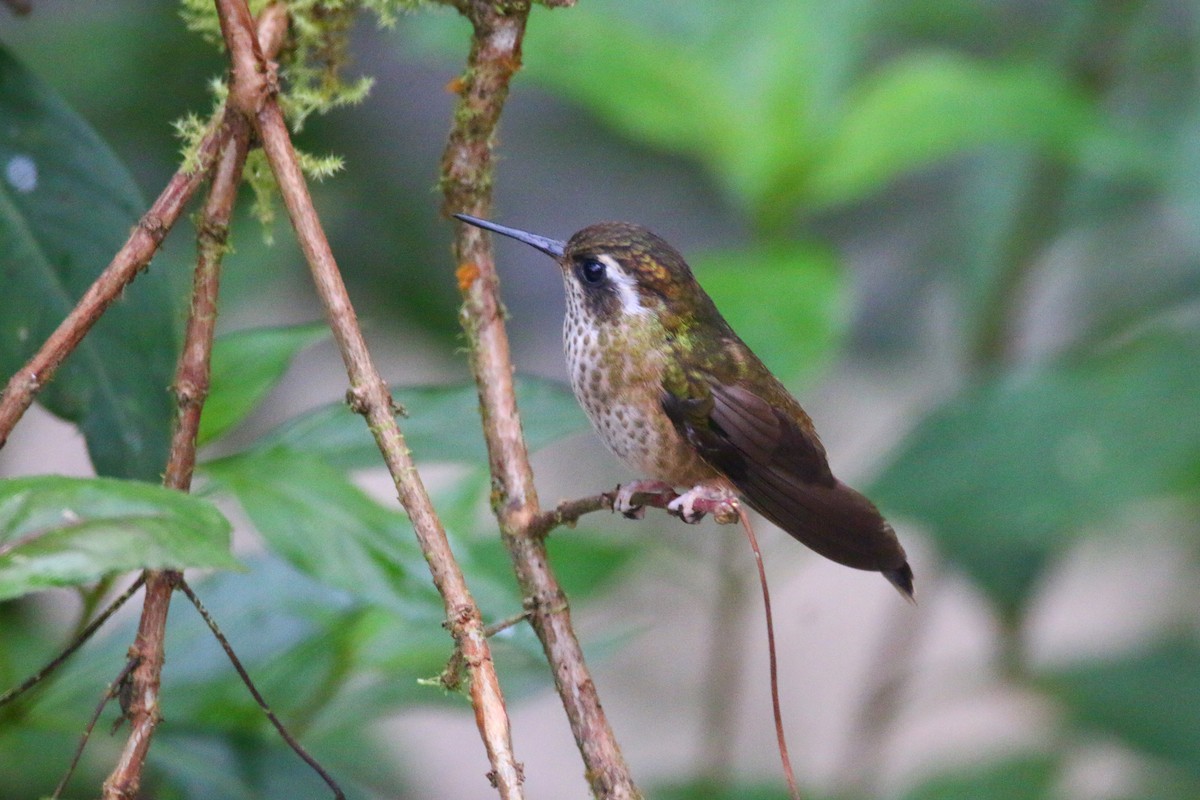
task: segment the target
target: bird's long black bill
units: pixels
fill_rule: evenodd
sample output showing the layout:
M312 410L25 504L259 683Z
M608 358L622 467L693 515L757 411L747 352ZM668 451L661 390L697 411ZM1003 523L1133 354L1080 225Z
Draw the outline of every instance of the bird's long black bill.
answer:
M455 213L454 217L471 225L497 233L527 244L557 259L562 257L565 246L564 242L501 225L462 213Z

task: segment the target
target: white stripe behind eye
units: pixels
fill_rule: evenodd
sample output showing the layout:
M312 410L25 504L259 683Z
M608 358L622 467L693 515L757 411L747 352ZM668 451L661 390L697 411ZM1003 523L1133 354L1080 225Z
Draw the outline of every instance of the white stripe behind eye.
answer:
M642 303L635 279L626 272L615 259L608 255L600 255L596 258L605 265L607 274L616 289L621 302L623 312L627 315L642 316L650 312Z

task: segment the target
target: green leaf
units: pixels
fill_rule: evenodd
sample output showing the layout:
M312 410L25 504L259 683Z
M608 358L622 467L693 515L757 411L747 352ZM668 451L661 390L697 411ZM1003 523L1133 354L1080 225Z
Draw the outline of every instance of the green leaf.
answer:
M1076 724L1117 738L1132 748L1166 761L1200 781L1200 716L1195 712L1200 706L1200 648L1193 639L1180 639L1162 643L1148 650L1105 662L1091 663L1055 672L1047 676L1045 683L1056 692Z
M479 464L487 462L482 434L477 393L474 383L449 386L414 387L395 390L394 398L408 413L400 422L409 448L417 460ZM365 468L379 465L381 457L375 443L362 419L341 402L326 406L287 422L255 444L255 449L284 448L317 455L333 466L344 468ZM570 391L562 384L538 378L524 377L517 380L517 398L528 445L531 451L586 428L587 421Z
M847 327L848 299L835 256L825 248L782 242L739 251L706 253L695 259L696 274L722 313L739 334L768 367L787 382L814 376L830 360Z
M524 70L531 76L585 106L617 130L633 138L670 151L702 155L713 153L736 136L730 125L734 118L726 104L728 88L701 47L690 47L670 37L659 36L603 10L583 7L569 14L537 14L531 22L524 49ZM621 58L611 58L613 52L621 52Z
M611 587L639 552L637 545L612 540L595 531L579 528L560 530L549 540L548 547L556 574L568 595L577 600L593 597ZM470 580L473 592L480 594L479 587L486 587L488 594L479 596L479 603L498 610L505 608L504 601L520 601L509 557L501 540L493 534L474 537L466 545L460 560ZM496 592L498 586L504 591Z
M1200 399L1200 333L1194 330L1157 330L1082 360L1068 360L1032 371L1018 371L967 389L927 416L901 446L870 494L888 513L912 518L926 524L944 554L971 575L1005 613L1015 613L1047 563L1081 530L1135 499L1172 493L1196 484L1200 459Z
M1058 759L1042 755L1030 755L1006 760L935 778L904 795L904 800L958 800L963 797L975 800L1048 800L1059 795L1055 791L1060 769Z
M325 337L330 329L323 323L245 330L221 336L214 342L210 393L204 407L199 434L199 443L204 444L216 439L243 420L258 404L282 377L294 357L302 350Z
M1038 146L1053 152L1064 152L1092 132L1092 116L1086 102L1054 71L1037 65L980 63L952 53L919 52L888 64L854 93L826 152L820 154L806 190L810 200L824 204L840 203L861 197L906 172L983 144L1014 144Z
M788 800L790 795L785 785L781 782L775 784L761 783L730 783L700 780L681 784L669 784L656 787L650 796L652 800ZM820 800L806 789L803 797Z
M427 570L408 521L404 514L381 506L350 481L344 474L311 454L276 448L223 459L205 466L204 474L222 490L232 493L272 550L309 575L360 598L411 614L441 614L441 604L427 580Z
M111 574L137 569L182 569L188 567L235 568L239 565L229 552L230 524L210 503L157 485L103 478L87 479L41 476L0 481L0 600L51 587L71 586L93 582Z
M0 198L0 338L0 375L9 376L22 366L53 331L123 244L146 206L129 174L99 137L52 90L0 49ZM80 425L95 469L101 474L157 481L165 465L174 410L168 392L178 348L173 301L165 275L152 269L133 283L103 316L38 397L52 413Z
M795 189L835 120L836 100L865 49L862 31L873 16L870 3L827 3L778 0L750 5L706 1L676 6L666 18L658 21L642 2L581 7L570 14L539 14L531 22L524 59L527 74L591 111L607 125L629 138L663 150L693 157L709 170L742 205L771 225L794 209Z

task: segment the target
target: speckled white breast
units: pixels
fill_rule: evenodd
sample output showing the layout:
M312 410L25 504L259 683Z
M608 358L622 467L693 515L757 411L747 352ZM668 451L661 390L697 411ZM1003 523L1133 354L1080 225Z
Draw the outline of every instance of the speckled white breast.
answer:
M610 450L640 476L663 480L676 485L693 484L714 474L685 443L661 408L663 354L648 344L655 332L649 327L657 324L651 316L624 319L623 325L607 323L592 324L579 312L580 299L574 296L568 280L568 310L564 324L564 348L573 391L598 435Z

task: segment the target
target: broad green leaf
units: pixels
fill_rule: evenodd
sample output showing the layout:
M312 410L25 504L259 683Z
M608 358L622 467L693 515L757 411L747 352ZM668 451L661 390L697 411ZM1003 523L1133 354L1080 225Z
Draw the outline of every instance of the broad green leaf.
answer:
M0 49L0 190L0 330L0 375L5 379L23 365L64 318L125 241L146 206L129 174L99 137L51 89ZM165 465L173 414L169 392L178 346L174 308L166 277L152 269L135 281L103 316L38 397L54 414L80 425L95 469L102 475L157 480Z
M530 23L524 50L524 69L531 76L587 107L615 129L633 138L668 150L702 156L714 153L736 137L731 111L727 105L729 88L712 57L699 46L688 46L673 38L657 35L616 15L585 6L566 14L536 13ZM614 52L622 53L620 58L611 58Z
M199 443L204 444L219 437L244 419L279 381L296 355L328 334L328 328L323 322L304 325L244 330L221 336L214 342L210 393L204 407L199 434Z
M1046 755L1030 755L1000 761L996 763L959 770L955 773L936 777L904 795L904 800L959 800L964 797L973 800L1050 800L1058 795L1055 789L1059 781L1060 765L1057 758Z
M919 520L930 530L943 554L969 572L1005 613L1016 612L1050 558L1062 550L1076 533L1131 500L1179 491L1194 476L1200 459L1200 393L1200 333L1193 330L1155 331L1086 358L1006 375L965 390L926 417L900 448L870 494L886 512Z
M1181 639L1159 644L1151 649L1106 662L1093 662L1047 675L1045 683L1056 692L1076 724L1114 737L1138 751L1163 759L1200 782L1200 714L1195 713L1200 706L1200 648L1193 639Z
M209 502L156 485L105 478L87 479L41 476L0 481L0 600L47 588L90 583L111 574L137 569L181 569L189 567L235 568L239 565L229 552L230 524Z
M837 99L862 54L864 37L857 35L871 18L870 4L778 1L743 5L714 2L681 4L657 25L642 3L578 8L567 14L535 14L525 46L525 70L533 78L583 106L620 134L660 149L693 157L712 173L743 206L772 223L794 209L777 201L795 199L794 189L831 127Z
M813 376L829 361L846 327L848 315L845 287L835 256L823 248L792 243L779 243L742 251L706 253L695 259L696 274L724 316L763 362L786 382Z
M441 606L428 581L428 573L406 516L376 503L341 472L308 453L276 448L223 459L203 467L206 477L235 497L270 548L300 570L329 585L351 593L355 597L412 614L441 613Z
M823 204L838 203L862 197L905 172L984 144L1019 144L1044 148L1049 152L1062 153L1092 132L1093 118L1085 101L1053 70L1033 65L983 63L950 53L919 52L890 63L851 94L844 118L831 137L829 149L818 157L806 191L810 200Z
M449 386L415 387L394 390L394 398L408 413L399 423L410 449L417 460L485 464L487 459L481 428L477 393L474 383ZM342 403L334 403L285 423L255 445L255 449L284 448L318 455L332 465L344 468L365 468L379 465L381 456L363 420ZM560 383L524 376L517 381L517 398L528 445L532 451L586 428L588 423L569 389Z
M373 721L417 702L438 701L438 694L416 684L416 677L434 674L445 664L454 644L437 622L413 622L354 600L350 595L315 581L275 557L259 556L248 560L248 573L216 573L191 583L270 704L321 763L335 774L350 798L372 796L355 788L356 781L395 788L399 777L388 771L390 761L362 757L372 751ZM170 677L162 686L162 707L171 709L171 723L159 729L147 766L159 797L290 798L329 797L309 768L287 749L254 702L201 618L185 602L173 609L166 650L170 655ZM45 761L41 793L31 790L19 797L42 797L61 775L62 763L44 757L46 752L71 752L84 720L79 709L89 709L123 660L134 633L136 617L107 626L88 646L88 652L65 665L55 681L38 692L27 713L0 715L0 775L22 778L4 784L6 800L14 786L39 786L24 776ZM364 650L361 620L367 615L386 616L386 629L378 634L400 640L393 647L420 651L409 666L380 669ZM99 785L112 766L110 747L87 750L83 771L72 785ZM105 730L118 711L112 703L99 724ZM32 760L24 769L7 768L22 755ZM441 645L438 651L426 644L424 630ZM45 747L39 757L32 745Z

